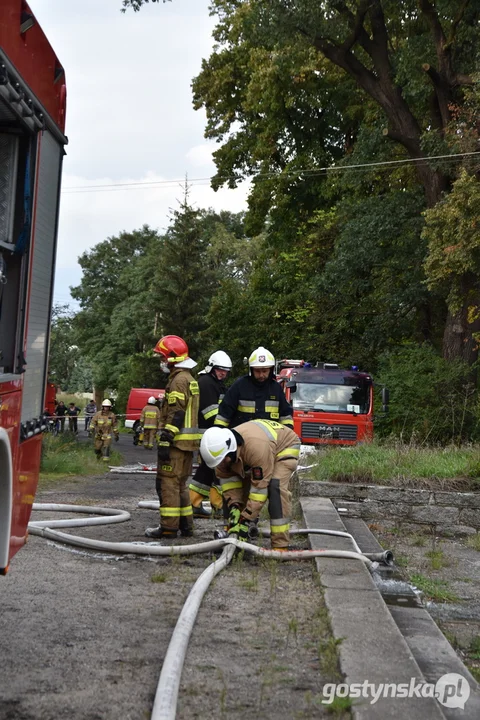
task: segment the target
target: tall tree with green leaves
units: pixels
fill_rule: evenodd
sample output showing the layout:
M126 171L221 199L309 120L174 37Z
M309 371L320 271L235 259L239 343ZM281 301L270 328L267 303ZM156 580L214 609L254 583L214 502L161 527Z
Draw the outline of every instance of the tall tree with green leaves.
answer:
M84 387L85 383L81 382L79 377L75 378L77 364L82 362L81 352L76 342L74 326L74 314L67 304L55 303L52 310L49 361L49 377L64 391L84 391L92 388Z
M214 34L217 45L193 83L195 108L205 107L207 115L206 136L220 143L214 155L217 166L214 188L226 183L233 188L245 175L254 178L248 220L257 233L268 215L271 241L289 241L286 231L304 223L319 209L327 210L339 197L338 173L327 183L321 167L350 167L360 161L409 162L412 169L396 174L410 190L413 172L427 207L433 207L452 187L462 160L453 156L459 149L459 137L464 137L466 122L472 137L478 125L478 115L463 112L479 66L480 6L476 0L352 0L344 3L337 0L212 0L211 9L218 19ZM471 361L472 328L468 320L469 296L455 313L450 306L445 322L443 350L445 358L463 357ZM123 4L139 11L142 0L128 0ZM462 345L456 341L457 327L469 340ZM384 178L382 192L391 184ZM426 312L437 315L436 306Z
M111 237L81 255L78 261L83 271L81 283L71 289L72 296L80 302L81 309L75 317L74 324L77 341L83 352L93 365L95 385L100 388L115 388L130 356L136 352L142 352L154 346L155 299L151 288L163 245L163 239L151 228L145 226L131 233L123 232L117 237Z
M215 232L215 226L211 222L211 213L195 209L189 202L189 188L186 182L183 199L179 203L179 207L172 211L170 224L165 234L161 257L157 267L153 286L158 314L158 322L159 334L174 334L183 337L187 342L191 355L195 358L200 349L200 335L206 325L206 317L215 288L217 273L213 256L209 252L210 234Z

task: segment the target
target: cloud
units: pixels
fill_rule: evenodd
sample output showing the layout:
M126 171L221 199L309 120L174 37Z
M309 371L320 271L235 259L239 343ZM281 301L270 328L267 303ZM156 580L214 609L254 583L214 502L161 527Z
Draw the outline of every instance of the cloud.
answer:
M130 231L147 224L161 231L168 226L170 212L182 196L182 177L192 179L190 201L196 207L239 211L246 208L248 182L236 190L221 189L214 194L207 181L196 183L195 178L208 178L216 172L211 154L216 145L204 140L205 112L192 110L191 79L200 72L202 59L209 56L214 45L211 34L214 23L208 12L209 0L177 0L173 3L145 5L140 13L120 14L121 0L30 0L30 5L66 71L67 93L67 133L69 140L64 165L59 230L55 298L64 302L69 298L68 286L77 284L82 276L77 257L99 242L124 230ZM114 189L94 189L85 186L116 184ZM126 188L119 185L126 182L143 184Z

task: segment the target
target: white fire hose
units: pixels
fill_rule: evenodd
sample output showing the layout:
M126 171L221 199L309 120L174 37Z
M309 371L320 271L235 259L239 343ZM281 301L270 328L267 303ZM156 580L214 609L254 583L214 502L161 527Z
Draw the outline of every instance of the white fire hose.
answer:
M322 557L360 560L371 570L377 567L377 562L392 563L393 557L389 551L372 556L362 553L352 536L347 533L325 530L301 530L292 532L334 535L350 538L354 544L355 551L328 550L306 550L279 552L262 548L252 544L240 541L234 536L190 545L168 546L145 542L109 542L72 535L53 529L60 527L75 527L123 522L131 518L127 511L92 506L34 503L33 510L71 512L94 515L94 517L57 520L31 521L27 527L30 533L63 543L94 550L142 555L171 557L175 555L189 555L223 550L221 556L208 566L194 584L183 607L171 638L163 664L151 716L151 720L175 720L181 674L188 644L203 597L215 576L229 564L237 548L264 558L272 558L282 561ZM142 502L138 506L158 508L158 503ZM261 531L264 536L270 535L267 531Z

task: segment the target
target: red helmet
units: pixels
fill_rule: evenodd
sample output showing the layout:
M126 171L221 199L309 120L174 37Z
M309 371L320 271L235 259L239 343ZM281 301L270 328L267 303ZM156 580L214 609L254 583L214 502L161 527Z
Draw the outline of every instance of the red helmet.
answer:
M168 335L161 338L157 343L153 351L158 354L162 355L168 363L180 363L187 359L189 352L186 342L178 336L174 335Z

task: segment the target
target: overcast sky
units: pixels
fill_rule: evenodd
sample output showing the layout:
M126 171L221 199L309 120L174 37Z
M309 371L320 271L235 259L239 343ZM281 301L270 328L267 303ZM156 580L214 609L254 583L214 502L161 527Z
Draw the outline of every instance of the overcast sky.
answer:
M211 157L215 144L204 140L205 114L192 108L191 80L200 71L202 58L209 57L213 44L211 33L215 20L208 15L209 0L175 0L171 3L148 4L138 13L120 13L121 0L28 0L32 9L65 69L67 88L67 154L64 160L55 290L55 300L77 306L70 296L69 286L78 284L82 273L76 259L82 252L110 236L139 228L145 223L162 231L168 224L169 213L183 194L179 181L140 189L78 190L84 186L132 182L181 180L187 174L190 179L211 177L215 170ZM246 208L246 187L214 193L206 182L192 187L190 199L195 206L239 211Z

